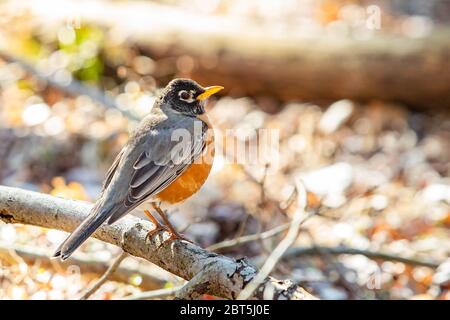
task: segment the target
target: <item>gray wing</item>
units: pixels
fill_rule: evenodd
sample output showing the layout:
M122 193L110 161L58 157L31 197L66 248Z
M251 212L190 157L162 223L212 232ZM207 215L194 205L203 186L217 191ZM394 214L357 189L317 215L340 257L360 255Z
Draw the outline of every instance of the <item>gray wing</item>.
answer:
M111 215L107 224L113 223L145 201L158 193L164 189L180 176L201 154L204 150L205 146L205 137L207 126L202 122L201 132L197 133L192 130L186 129L189 134L189 139L183 139L180 141L173 141L171 136L172 130L163 130L158 133L158 142L152 141L151 136L148 142L149 148L139 153L137 159L133 164L130 170L126 170L131 178L128 183L126 196L124 195L122 200L115 209L111 210Z
M149 198L155 195L166 187L188 168L191 163L200 156L205 147L205 135L207 131L207 125L201 121L201 130L194 130L195 126L193 119L181 119L182 123L174 123L169 124L155 123L155 119L149 118L149 121L143 121L134 135L116 158L107 174L101 196L97 201L88 216L58 248L54 255L66 259L107 219L109 224L116 221ZM185 128L190 135L180 142L172 139L173 128ZM173 152L180 149L181 153Z
M110 183L121 160L125 150L125 148L124 147L116 157L113 162L113 163L106 173L106 177L102 187L102 193L103 193Z

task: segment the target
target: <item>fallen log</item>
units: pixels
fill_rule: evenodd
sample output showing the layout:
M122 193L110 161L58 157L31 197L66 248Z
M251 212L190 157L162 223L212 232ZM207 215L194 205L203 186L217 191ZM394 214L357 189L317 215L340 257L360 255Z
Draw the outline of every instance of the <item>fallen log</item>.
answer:
M43 267L50 268L55 268L63 270L68 273L73 272L79 272L83 274L93 274L99 276L105 273L109 266L109 261L92 257L82 253L77 253L68 261L59 261L51 259L52 253L45 249L29 246L17 244L7 244L0 241L0 255L9 255L13 252L30 265L37 264ZM163 272L157 272L157 268L151 265L137 262L138 261L126 261L111 275L110 280L125 283L129 283L132 278L138 275L140 278L138 286L144 290L153 290L158 289L164 286L169 279L160 274Z
M100 1L94 3L65 0L52 3L52 10L48 10L41 2L25 1L21 4L32 14L38 26L48 26L75 20L79 23L88 23L102 26L130 41L134 42L155 59L166 57L190 57L193 64L178 71L178 75L190 76L202 83L224 85L231 95L269 96L283 100L333 100L345 98L361 100L381 99L404 103L416 107L450 107L450 29L436 29L423 38L412 38L377 34L365 40L358 40L337 36L328 36L312 38L301 37L294 33L274 34L271 30L237 17L212 16L159 4L137 1L131 3ZM174 66L175 74L178 68Z

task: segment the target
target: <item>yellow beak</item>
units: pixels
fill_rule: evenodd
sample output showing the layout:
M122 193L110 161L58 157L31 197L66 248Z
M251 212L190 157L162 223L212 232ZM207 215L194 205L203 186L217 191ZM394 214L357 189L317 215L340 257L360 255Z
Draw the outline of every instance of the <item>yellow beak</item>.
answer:
M225 88L221 86L211 86L209 87L204 88L205 90L206 91L199 95L198 95L196 99L199 100L204 100Z

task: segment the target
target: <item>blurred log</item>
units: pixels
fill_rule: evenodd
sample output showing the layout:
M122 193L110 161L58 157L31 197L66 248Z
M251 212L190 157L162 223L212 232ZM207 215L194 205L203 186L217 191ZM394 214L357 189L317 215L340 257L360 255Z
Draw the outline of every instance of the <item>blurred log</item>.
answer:
M28 264L32 264L39 263L39 265L48 268L53 268L56 266L68 272L75 272L74 265L78 268L81 273L86 274L92 273L98 275L103 275L109 266L109 261L98 259L79 252L75 253L69 261L60 261L51 259L52 253L45 249L23 245L13 244L13 245L0 242L0 255L9 255L12 250ZM110 280L125 283L130 283L131 278L137 275L141 277L139 287L145 290L154 290L163 287L167 280L162 275L158 277L159 274L155 267L134 261L126 261L111 275Z
M77 23L87 22L111 28L110 34L118 38L129 39L148 51L154 58L169 57L184 55L193 58L185 67L183 75L189 76L205 84L216 84L225 86L232 95L270 96L284 100L333 100L345 98L360 100L381 99L396 101L419 107L437 106L450 107L450 29L438 30L423 38L412 38L376 35L368 40L355 40L333 36L307 39L298 37L295 33L274 34L272 30L249 22L240 17L210 16L195 12L147 2L135 1L130 3L103 1L93 3L66 0L53 2L51 11L42 2L24 1L23 4L34 14L38 26L47 26L78 19Z

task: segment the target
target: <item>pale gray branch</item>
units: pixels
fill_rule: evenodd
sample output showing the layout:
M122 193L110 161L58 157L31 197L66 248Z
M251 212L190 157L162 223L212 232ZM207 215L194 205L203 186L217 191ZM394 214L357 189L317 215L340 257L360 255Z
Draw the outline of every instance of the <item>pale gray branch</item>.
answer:
M233 247L257 240L264 240L275 236L290 228L291 222L279 226L275 227L264 232L253 234L247 235L232 239L219 242L207 247L207 250L213 251L217 251L223 249Z
M372 259L377 259L384 260L401 262L406 264L418 266L423 266L435 269L440 265L440 262L410 257L402 257L402 256L386 252L360 249L343 246L330 247L320 246L312 246L310 247L296 247L288 249L285 253L282 258L285 259L289 259L306 255L314 255L322 253L320 252L326 253L332 255L340 255L344 254L355 255L362 255Z
M297 238L301 224L308 218L304 216L307 202L306 191L300 180L297 180L296 186L298 193L298 199L297 208L286 236L277 246L269 256L259 272L245 288L241 292L237 299L249 299L258 288L261 289L260 285L270 273L286 251L294 242ZM270 291L269 300L273 297L275 288L267 287L268 291ZM263 296L266 293L264 289Z
M148 291L125 297L124 300L145 300L152 299L161 298L174 295L182 288L182 286L178 286L176 287L159 289L157 290Z
M105 273L109 267L110 263L106 260L97 258L82 252L75 252L69 261L63 261L51 259L52 253L50 250L34 246L22 245L16 243L12 244L0 242L0 255L10 255L11 252L14 252L28 264L40 263L39 265L49 268L55 267L66 272L71 272L75 271L74 267L82 273L92 273L97 275L101 275ZM126 283L128 283L133 276L138 275L141 277L139 287L145 290L154 290L163 286L168 281L168 277L164 276L163 271L145 261L139 261L136 259L130 259L123 262L113 275L110 276L110 280Z
M256 276L258 270L244 259L237 260L210 252L186 241L177 241L168 242L160 246L162 240L170 235L164 231L158 232L146 240L147 233L154 226L149 222L129 215L112 225L102 225L93 235L98 239L119 246L126 252L134 256L143 258L184 279L189 280L202 271L207 266L213 266L217 273L210 277L204 289L204 293L230 299L236 299L245 286ZM9 223L22 223L71 232L85 218L91 208L91 204L83 202L63 199L47 195L15 188L0 186L0 220ZM289 281L279 281L268 276L260 285L261 290L256 290L251 299L261 299L266 285L276 288L274 294L274 299L314 299L314 297L297 285Z
M122 251L116 258L110 266L102 276L98 279L95 282L89 289L87 289L80 299L81 300L86 300L93 294L110 278L112 274L114 274L119 267L121 263L128 255L125 251Z

